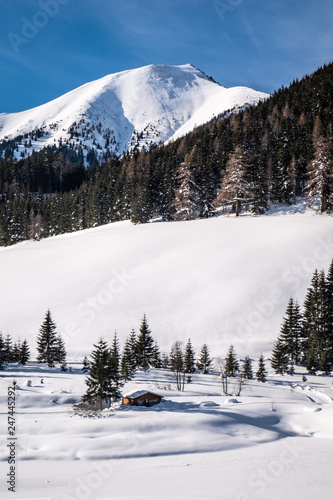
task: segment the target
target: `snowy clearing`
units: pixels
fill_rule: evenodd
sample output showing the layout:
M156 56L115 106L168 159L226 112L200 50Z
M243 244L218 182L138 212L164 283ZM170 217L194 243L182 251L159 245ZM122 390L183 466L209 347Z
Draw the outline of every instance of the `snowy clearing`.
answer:
M329 498L329 492L333 485L331 470L333 451L332 441L333 431L332 377L309 376L306 384L302 383L299 370L294 376L270 376L266 384L250 381L238 397L221 396L221 384L217 375L194 375L193 384L187 385L185 392L177 392L171 375L163 370L151 370L147 373L138 373L133 381L125 386L124 391L147 389L155 391L164 397L161 404L149 408L117 405L115 410L105 410L97 417L81 417L74 414L72 404L79 400L85 388L80 364L72 364L73 373L64 373L31 362L25 367L9 367L0 377L1 427L6 427L7 389L14 377L17 382L17 452L19 457L16 498L47 498L57 500L90 498L173 499L224 499L249 500L290 498L297 499L310 499L316 490L324 498ZM8 466L6 449L2 447L0 453L0 470L2 479ZM6 492L3 498L12 498Z
M122 343L133 327L138 331L143 313L147 315L150 327L161 348L169 350L172 343L178 340L185 342L190 337L197 353L203 343L207 342L213 356L225 355L229 345L234 344L238 356L258 357L262 351L266 356L270 355L273 342L279 333L281 323L290 295L302 302L315 268L327 270L333 255L333 217L306 212L302 214L254 217L250 215L221 217L187 222L157 222L135 226L126 221L36 242L27 242L11 247L0 249L1 300L0 327L5 336L8 331L13 339L27 338L34 357L37 334L47 309L51 310L53 318L66 343L69 356L78 359L91 352L92 346L102 336L111 341L115 329Z

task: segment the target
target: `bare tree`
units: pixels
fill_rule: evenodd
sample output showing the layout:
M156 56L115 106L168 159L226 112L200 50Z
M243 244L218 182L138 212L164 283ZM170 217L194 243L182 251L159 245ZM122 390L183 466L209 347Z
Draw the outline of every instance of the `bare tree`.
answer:
M177 341L172 345L170 352L169 359L169 365L170 369L174 375L176 380L177 390L182 391L184 390L185 380L185 374L186 374L184 362L184 358L182 346L181 342Z
M228 374L226 370L226 360L223 358L220 357L216 358L216 364L218 369L220 373L220 377L222 385L222 391L223 395L228 395Z

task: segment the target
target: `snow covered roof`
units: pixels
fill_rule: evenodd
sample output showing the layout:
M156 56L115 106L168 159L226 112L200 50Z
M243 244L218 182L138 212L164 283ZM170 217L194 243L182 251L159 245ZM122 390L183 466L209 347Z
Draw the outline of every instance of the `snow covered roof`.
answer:
M149 393L154 395L159 396L159 395L148 390L138 390L140 391L135 391L127 394L123 396L123 397L135 399L136 398L144 395Z

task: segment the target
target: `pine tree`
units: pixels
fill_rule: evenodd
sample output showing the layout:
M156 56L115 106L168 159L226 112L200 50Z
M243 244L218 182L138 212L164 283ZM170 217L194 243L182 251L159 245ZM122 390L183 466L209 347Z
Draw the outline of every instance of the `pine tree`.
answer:
M161 359L161 367L164 369L168 369L169 367L169 357L167 353L166 352L162 352Z
M161 368L162 361L161 360L160 350L158 345L156 341L154 341L153 349L151 359L151 367L157 369L157 368Z
M7 364L15 362L15 356L13 352L13 344L11 336L8 334L7 334L4 342L5 356L5 360Z
M141 370L148 371L153 351L154 340L151 335L151 332L149 328L147 319L145 314L142 320L136 345L138 366Z
M94 349L91 354L91 359L89 375L86 377L85 382L87 386L87 390L82 399L90 404L98 403L100 411L103 407L103 401L110 400L111 396L110 367L110 351L106 341L102 338L100 338L99 342L94 345Z
M55 363L58 363L64 366L66 365L66 360L67 354L64 341L63 340L60 334L58 334L55 345L54 360Z
M234 207L236 216L239 216L243 205L250 202L253 198L253 185L251 181L249 181L247 173L249 166L242 150L239 146L237 146L227 162L226 170L222 178L221 186L214 204L217 206L231 203Z
M30 349L27 340L25 339L22 343L20 348L19 357L19 363L25 365L30 358Z
M328 343L333 351L333 258L326 277L326 294L325 307L326 311L325 315L327 323L327 331Z
M258 371L257 369L256 375L257 381L262 382L266 382L267 374L266 368L265 367L264 358L262 354L261 353L258 364Z
M13 344L11 356L12 363L19 363L20 359L20 355L21 343L19 340Z
M330 149L330 145L327 140L322 134L322 129L319 116L317 115L313 133L313 144L315 151L314 157L308 166L308 178L306 186L306 191L310 205L319 200L319 211L322 213L330 208L333 201L333 178L332 157Z
M136 335L134 329L133 329L128 337L125 342L121 362L121 375L125 382L132 379L136 370L137 366L137 354L136 339Z
M319 368L319 366L318 357L313 348L310 348L310 350L308 352L306 360L306 368L309 374L315 375Z
M81 369L84 374L90 373L89 372L90 364L88 359L86 355L83 360L83 364Z
M199 358L197 361L197 369L202 370L203 374L207 374L208 373L208 369L212 362L212 360L210 357L210 353L207 344L203 344L203 345L200 352Z
M194 164L193 164L195 152L195 147L190 154L185 157L185 161L178 167L177 176L178 188L175 194L175 199L172 205L174 212L173 217L177 220L192 220L198 218L200 214L200 204L199 189L195 182L194 171Z
M47 363L49 367L53 367L55 362L56 353L57 347L57 341L58 337L56 331L56 326L52 319L50 310L48 310L45 317L44 321L41 326L39 332L37 339L37 348L38 354L37 359L39 363Z
M152 213L148 197L149 195L149 191L148 186L141 181L136 187L136 191L132 198L131 205L131 214L130 219L133 224L146 223L150 220Z
M123 386L123 382L122 377L120 371L120 350L118 338L116 331L114 334L113 340L109 354L109 359L108 363L109 369L110 391L110 399L115 401L121 397L121 387Z
M303 318L300 309L299 304L290 297L286 311L279 338L281 344L284 348L284 352L288 357L290 362L297 364L301 362L304 343L305 341L303 335Z
M5 341L4 341L2 333L0 331L0 370L4 370L6 366L6 356Z
M245 356L242 368L242 375L243 379L248 380L252 380L253 378L252 362L249 356Z
M192 374L195 373L195 353L193 349L192 344L190 339L188 339L188 341L185 347L184 356L184 369L185 371L188 375L187 379L187 383L191 383L192 380L191 377Z
M276 341L273 346L271 361L271 365L274 370L276 374L280 374L283 375L288 369L288 356L286 352L286 347L279 337Z
M331 327L330 323L331 307L328 303L328 290L327 286L328 282L323 271L319 272L315 270L309 289L304 302L304 328L307 338L306 365L311 369L327 371L328 367L328 363L332 363L333 359L333 347L331 341Z
M225 367L225 371L228 377L235 377L236 374L239 370L239 365L233 345L232 344L229 348L226 359Z

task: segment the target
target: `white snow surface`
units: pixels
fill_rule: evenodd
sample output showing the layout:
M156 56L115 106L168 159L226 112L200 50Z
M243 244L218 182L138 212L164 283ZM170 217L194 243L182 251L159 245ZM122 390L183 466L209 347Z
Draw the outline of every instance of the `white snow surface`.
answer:
M272 372L267 358L277 335L289 297L303 299L314 269L327 269L333 254L333 218L306 211L292 214L279 207L278 212L265 216L217 217L189 222L155 222L137 226L124 222L75 233L0 249L1 303L0 328L14 338L27 338L33 352L39 327L48 307L66 341L71 371L66 373L30 361L26 367L12 365L0 373L0 422L1 434L0 457L1 498L23 500L113 500L299 500L331 497L332 487L333 429L332 376L307 376L307 382L301 381L304 370L297 367L294 375L277 376ZM224 356L232 342L239 357L252 356L255 373L259 354L264 352L269 373L267 383L251 381L237 395L237 383L229 379L228 396L223 396L218 372L193 375L193 384L186 384L184 392L177 392L173 375L163 369L137 373L124 387L123 394L149 390L162 396L162 403L149 408L124 406L118 403L97 413L74 412L73 404L79 401L86 388L81 368L83 355L90 353L93 344L102 334L110 341L116 328L122 343L133 327L138 328L144 312L147 316L153 335L165 350L177 339L185 342L190 336L197 353L203 342L207 342L213 356ZM8 388L16 381L16 494L6 490L6 476L9 472L7 440L8 418Z
M147 147L151 144L175 139L187 133L227 110L255 104L260 100L267 98L268 94L243 87L226 88L212 81L201 71L190 64L178 66L152 65L109 75L84 85L48 103L26 111L16 113L0 114L0 140L6 138L12 139L41 128L48 134L33 142L25 153L24 139L20 145L18 154L28 154L49 145L56 145L70 138L69 130L73 125L77 136L69 140L74 147L80 142L90 147L100 146L99 152L105 150L105 133L113 140L107 147L119 154L136 146L140 148ZM137 140L136 134L143 132L143 136ZM101 122L100 130L96 129ZM93 131L87 130L95 126Z
M7 424L7 391L14 378L18 383L16 394L16 494L7 491L4 479L9 470L7 446L0 447L0 471L2 482L1 498L64 500L101 499L234 500L300 500L318 497L330 499L333 483L332 470L333 440L333 413L331 377L308 376L307 386L301 382L302 372L297 370L295 376L275 376L271 372L265 384L250 380L237 398L221 395L221 382L217 373L206 375L194 374L192 384L186 384L184 392L176 392L173 376L165 370L151 370L146 373L137 373L134 380L124 386L124 391L143 388L159 392L163 397L163 402L150 408L116 405L99 413L74 413L73 405L85 391L84 376L81 371L81 363L72 365L72 373L62 373L30 361L26 367L9 366L0 376L0 425L5 439ZM229 392L232 397L235 383L229 378ZM32 383L28 388L24 382L28 377Z
M8 331L14 339L27 339L34 355L39 328L49 307L59 332L65 340L69 356L80 359L91 352L92 346L102 336L111 341L115 329L122 344L133 327L138 332L143 314L147 315L149 325L162 350L169 350L173 342L179 340L185 343L190 337L197 352L205 341L214 356L223 355L232 343L240 356L269 355L279 330L290 296L302 303L315 268L328 270L333 254L333 217L325 215L319 216L311 212L288 214L279 209L280 215L256 216L217 216L210 219L181 222L153 222L141 225L134 225L126 221L34 242L29 241L10 247L0 249L1 303L0 328L5 335Z

